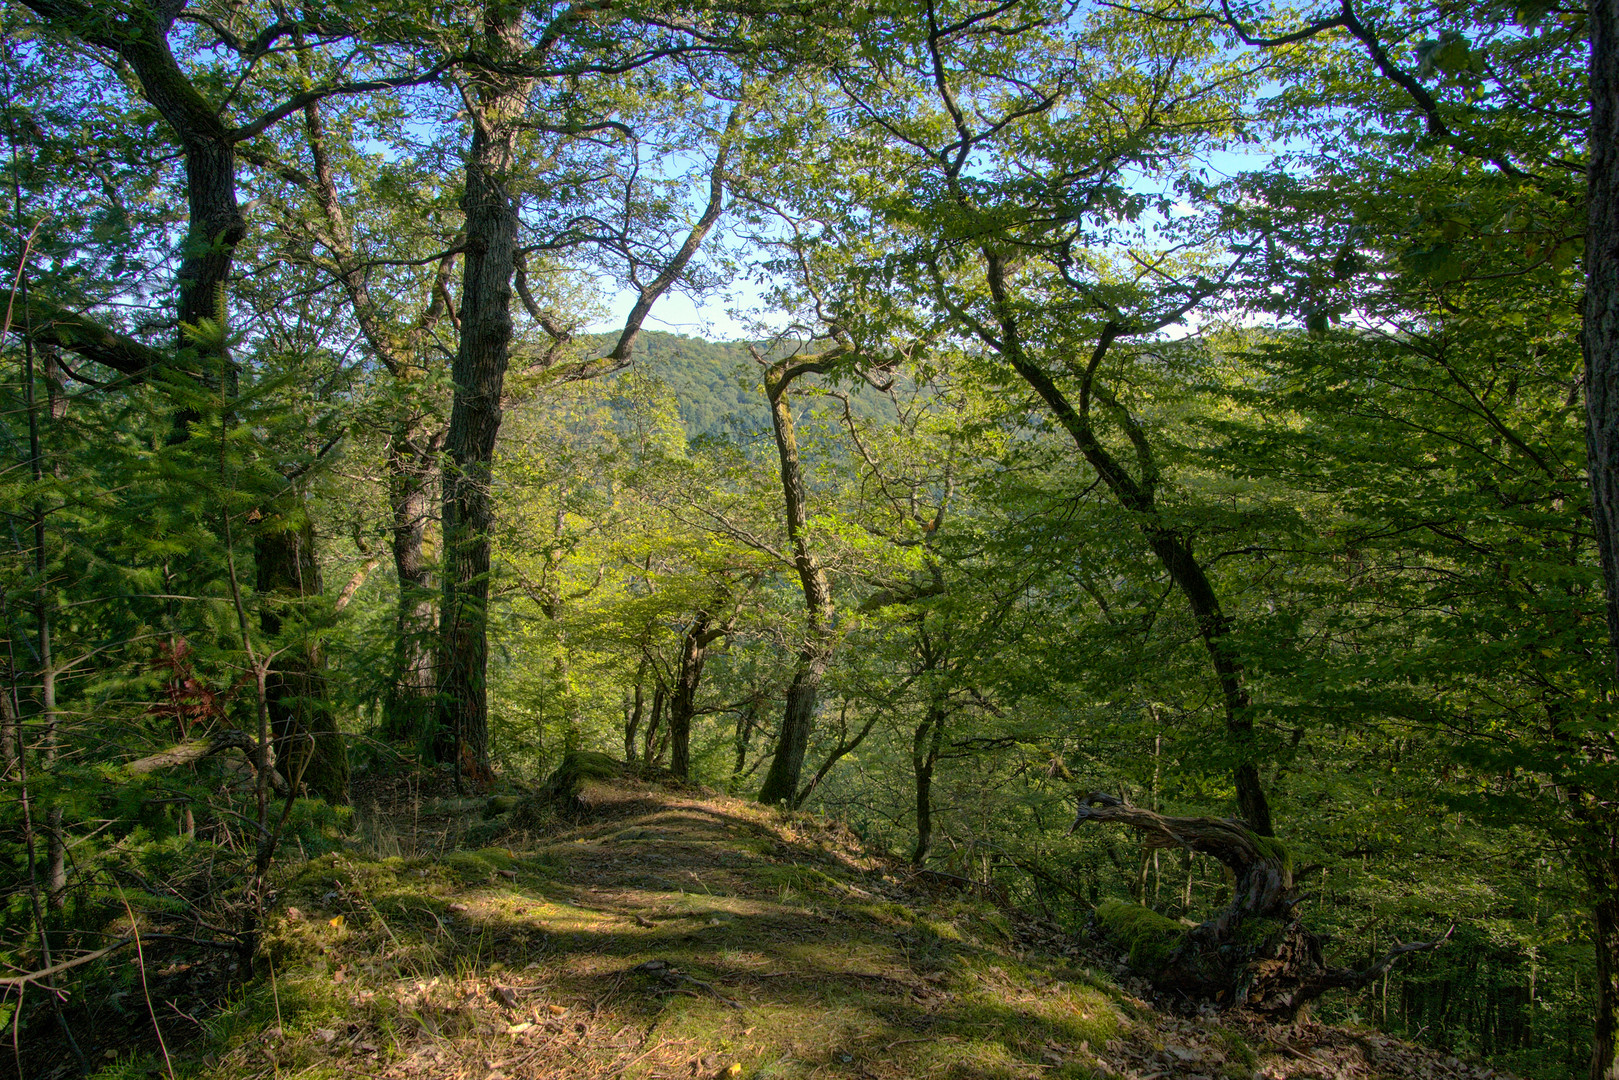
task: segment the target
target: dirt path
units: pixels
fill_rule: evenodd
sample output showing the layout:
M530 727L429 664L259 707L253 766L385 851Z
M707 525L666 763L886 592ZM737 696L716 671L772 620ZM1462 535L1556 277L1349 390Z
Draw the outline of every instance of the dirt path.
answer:
M1282 1035L1236 1022L1164 1018L1123 991L1085 954L1048 930L1013 925L1004 911L971 895L910 892L895 870L865 855L848 832L743 802L630 785L589 787L581 820L513 848L458 852L437 860L330 856L309 863L282 891L283 914L266 943L278 975L273 986L258 984L238 1009L220 1020L197 1076L436 1078L478 1080L539 1077L1022 1078L1478 1077L1486 1073L1373 1036L1316 1029Z

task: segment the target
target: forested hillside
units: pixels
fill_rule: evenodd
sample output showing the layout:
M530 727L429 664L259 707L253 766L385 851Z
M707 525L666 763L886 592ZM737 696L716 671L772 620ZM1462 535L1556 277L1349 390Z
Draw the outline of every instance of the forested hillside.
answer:
M418 1076L1456 1076L1619 1077L1619 46L1619 2L897 0L849 10L777 0L414 3L410 0L8 0L0 9L4 313L0 318L0 1014L17 1076ZM737 315L757 339L720 344L643 329L674 293ZM467 998L493 994L504 1029Z
M645 331L638 337L632 356L639 367L637 374L671 396L688 440L703 435L741 434L768 428L769 418L760 405L758 364L752 359L747 342L716 342L658 331ZM891 400L867 385L849 388L851 413L865 422L893 423L898 415ZM583 338L587 348L605 351L614 343L605 336ZM812 398L805 406L813 410L819 405L841 410L842 401L818 401ZM627 387L620 411L627 414L638 390ZM751 343L765 355L774 347L770 342ZM616 377L607 378L606 385L616 385Z

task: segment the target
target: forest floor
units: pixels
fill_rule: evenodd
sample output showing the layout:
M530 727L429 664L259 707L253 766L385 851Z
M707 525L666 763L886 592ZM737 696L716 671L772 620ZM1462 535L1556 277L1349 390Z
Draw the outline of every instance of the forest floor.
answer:
M1242 1016L1173 1017L1131 993L1115 961L1048 924L1014 914L971 892L946 891L866 852L848 831L813 819L689 789L618 781L588 785L579 814L509 846L419 854L386 854L388 822L421 831L421 818L386 812L369 820L369 849L322 856L292 868L282 883L256 978L186 1046L170 1045L173 1075L200 1079L345 1077L522 1080L541 1077L628 1078L1127 1078L1131 1080L1326 1078L1479 1078L1505 1075L1363 1030L1320 1026L1272 1027ZM425 826L453 842L454 823L440 817Z

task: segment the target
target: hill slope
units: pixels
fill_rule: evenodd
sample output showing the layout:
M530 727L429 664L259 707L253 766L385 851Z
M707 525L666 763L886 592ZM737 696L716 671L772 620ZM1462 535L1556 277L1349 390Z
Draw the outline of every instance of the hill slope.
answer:
M265 947L276 974L253 985L237 1008L215 1020L188 1072L203 1077L627 1077L1126 1077L1130 1078L1469 1077L1499 1075L1368 1033L1324 1028L1268 1029L1233 1018L1173 1018L1159 1013L1115 984L1106 960L1051 927L1022 920L970 895L922 892L835 826L689 790L614 780L585 786L574 818L518 845L416 859L329 855L305 864L283 888Z
M759 389L760 371L745 342L715 342L649 329L640 333L632 354L642 369L662 382L671 393L688 437L726 433L734 422L748 430L769 428L769 409ZM850 397L852 413L864 423L892 424L898 416L892 401L854 378L843 386ZM608 335L581 335L579 342L596 350L608 348L612 340ZM801 384L806 388L822 385L826 380L812 375ZM814 397L800 394L800 408L814 405Z

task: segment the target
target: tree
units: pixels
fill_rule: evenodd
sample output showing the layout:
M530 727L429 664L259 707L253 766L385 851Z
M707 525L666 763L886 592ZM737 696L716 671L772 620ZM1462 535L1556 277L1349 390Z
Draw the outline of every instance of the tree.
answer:
M445 654L440 665L439 750L441 757L468 762L479 777L487 772L488 730L486 676L493 451L500 423L503 386L514 336L510 300L520 254L513 154L535 78L631 71L685 50L680 32L647 48L630 33L638 24L633 12L621 18L624 35L599 52L598 31L570 7L540 31L532 48L526 47L521 9L493 3L484 12L485 46L490 55L476 76L468 101L474 124L463 199L467 253L463 261L460 340L452 373L455 392L445 444L442 523L446 558L440 619ZM574 380L605 375L628 365L636 337L655 302L680 280L723 210L730 148L746 118L745 106L733 107L715 146L706 204L680 244L655 262L651 278L643 279L649 260L628 226L595 241L625 256L629 279L639 284L638 295L611 352L579 363L554 365L552 352L537 366L555 380ZM563 130L572 135L626 127L609 117L571 118ZM533 320L552 334L551 319L523 296ZM574 92L569 86L554 92L569 100ZM575 36L582 55L568 55ZM551 236L539 246L560 242Z

